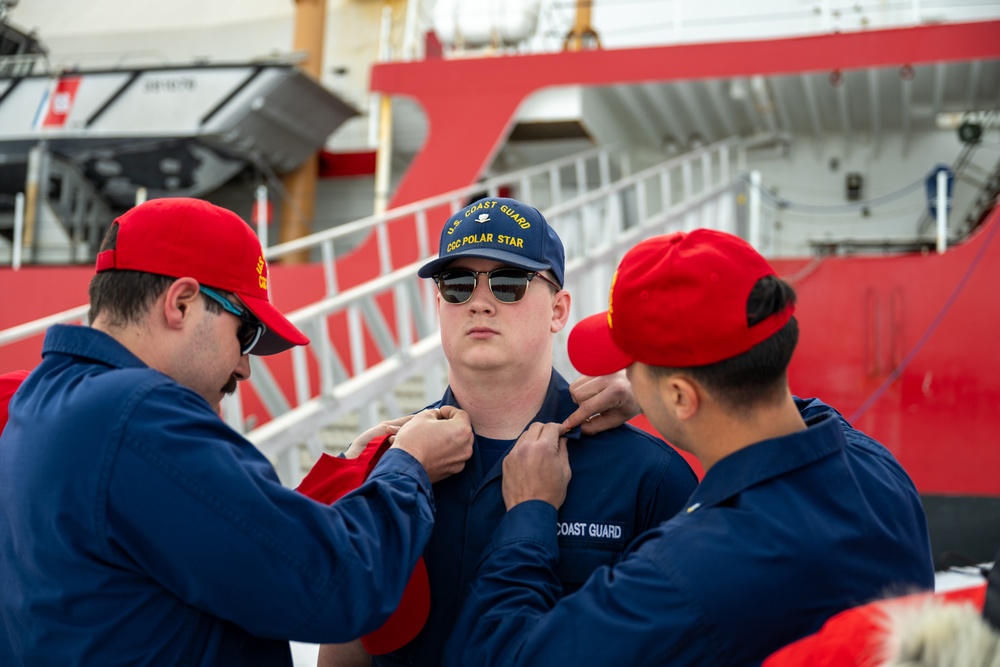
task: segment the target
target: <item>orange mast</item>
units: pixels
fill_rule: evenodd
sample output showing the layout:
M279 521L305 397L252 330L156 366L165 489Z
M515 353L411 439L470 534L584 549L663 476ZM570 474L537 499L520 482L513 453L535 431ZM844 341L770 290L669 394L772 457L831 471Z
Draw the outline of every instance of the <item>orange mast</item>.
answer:
M278 242L290 241L309 234L315 214L315 196L318 171L318 153L314 153L293 171L283 176L282 180L287 194L282 203ZM299 64L302 71L321 81L324 39L326 24L326 0L295 0L296 9L293 48L304 53L306 58ZM308 251L285 256L286 263L300 263L308 260Z
M601 48L599 36L591 24L591 16L593 0L577 0L576 7L576 17L574 25L567 34L564 41L564 50L571 51L579 51L589 48Z

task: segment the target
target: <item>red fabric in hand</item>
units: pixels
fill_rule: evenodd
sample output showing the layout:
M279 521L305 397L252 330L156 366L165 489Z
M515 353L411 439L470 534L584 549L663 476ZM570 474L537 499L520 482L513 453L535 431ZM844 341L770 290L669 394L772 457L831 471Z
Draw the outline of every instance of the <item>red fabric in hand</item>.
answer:
M20 370L0 375L0 432L1 434L8 419L8 406L12 397L30 371Z
M349 492L359 487L367 478L382 456L390 448L390 435L373 438L360 455L355 459L338 458L324 453L296 489L300 492L317 501L331 504ZM396 650L413 640L423 627L429 614L430 596L428 577L422 556L415 566L398 607L384 624L377 630L361 638L366 651L372 655L380 655Z

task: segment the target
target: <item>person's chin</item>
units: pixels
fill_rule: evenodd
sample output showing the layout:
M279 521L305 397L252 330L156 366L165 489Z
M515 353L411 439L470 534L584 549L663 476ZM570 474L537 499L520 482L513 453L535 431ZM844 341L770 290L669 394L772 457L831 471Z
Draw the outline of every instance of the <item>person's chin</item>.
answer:
M511 361L503 358L502 355L481 353L478 354L474 353L465 356L463 360L465 365L469 368L474 370L486 372L495 372L511 366Z

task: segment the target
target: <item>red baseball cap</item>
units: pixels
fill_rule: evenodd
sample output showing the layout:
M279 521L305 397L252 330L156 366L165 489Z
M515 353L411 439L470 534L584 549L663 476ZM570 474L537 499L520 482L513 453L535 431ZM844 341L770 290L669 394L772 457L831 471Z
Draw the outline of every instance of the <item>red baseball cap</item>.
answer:
M680 232L651 238L636 245L622 259L612 281L608 311L584 319L573 328L568 339L569 358L579 372L592 376L613 373L637 361L651 366L684 367L707 365L739 355L776 333L788 322L795 310L792 304L752 326L748 324L746 309L751 290L760 279L776 273L760 254L739 237L714 230L698 229L688 233Z
M246 306L265 326L266 330L250 353L257 355L272 355L309 342L308 338L271 304L268 293L268 270L259 241L251 228L235 213L202 200L190 198L162 198L148 201L129 210L114 221L119 225L116 247L99 253L96 264L97 273L109 270L131 270L173 277L191 277L202 284L236 294Z

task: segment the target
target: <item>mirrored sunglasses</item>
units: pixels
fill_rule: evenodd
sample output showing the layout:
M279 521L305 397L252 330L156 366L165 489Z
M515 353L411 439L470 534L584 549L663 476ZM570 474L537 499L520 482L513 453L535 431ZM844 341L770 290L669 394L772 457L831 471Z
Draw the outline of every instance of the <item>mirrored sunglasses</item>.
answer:
M538 272L506 267L488 271L475 271L468 269L449 269L433 276L442 297L447 303L460 304L469 301L475 291L479 275L486 275L491 293L501 303L516 303L525 296L529 282L537 277L557 291L562 288Z
M250 353L266 330L266 326L246 308L241 308L211 288L201 286L201 292L206 296L217 302L228 312L240 318L240 325L237 331L237 338L239 342L242 356Z

